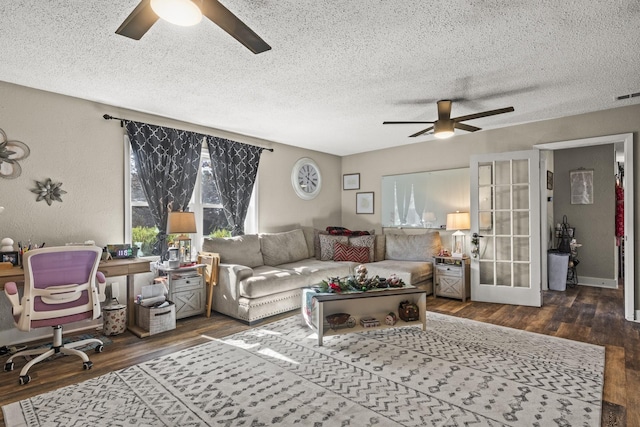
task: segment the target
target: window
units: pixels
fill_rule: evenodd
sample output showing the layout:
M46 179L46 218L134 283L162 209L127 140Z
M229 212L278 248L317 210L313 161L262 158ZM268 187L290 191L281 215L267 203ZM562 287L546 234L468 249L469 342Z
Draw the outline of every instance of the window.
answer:
M212 236L230 236L230 228L223 211L221 200L214 182L209 152L204 142L200 160L200 166L189 208L196 216L198 233L191 236L193 246L196 251L200 250L203 237ZM154 223L140 180L133 155L131 151L128 138L125 136L126 175L128 179L125 183L125 199L126 209L125 220L126 240L140 247L143 256L151 256L158 230ZM253 191L251 201L245 221L245 233L257 233L257 225L256 192Z

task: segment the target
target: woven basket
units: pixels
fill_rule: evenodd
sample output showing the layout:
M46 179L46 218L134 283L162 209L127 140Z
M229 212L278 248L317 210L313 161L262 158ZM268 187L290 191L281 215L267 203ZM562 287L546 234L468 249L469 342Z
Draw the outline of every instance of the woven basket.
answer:
M138 304L136 305L137 315L137 325L141 328L147 331L152 335L175 329L176 325L175 304L169 300L170 306L160 308L146 307Z

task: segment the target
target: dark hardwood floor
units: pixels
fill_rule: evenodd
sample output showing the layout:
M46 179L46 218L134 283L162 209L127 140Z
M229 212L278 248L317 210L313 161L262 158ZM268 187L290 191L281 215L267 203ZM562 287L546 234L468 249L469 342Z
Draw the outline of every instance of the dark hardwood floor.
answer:
M563 292L548 291L544 295L544 306L539 308L483 303L428 297L427 310L494 324L600 345L606 347L606 359L602 426L640 426L640 333L640 324L624 320L623 288L614 290L579 286ZM128 332L114 337L103 353L90 353L94 368L85 372L79 359L66 356L37 365L29 371L33 381L23 386L18 385L19 371L25 362L16 359L15 371L9 372L0 372L0 406L91 378L204 342L248 329L248 326L227 317L213 313L211 319L201 316L180 320L175 330L141 340ZM268 320L276 320L298 313L292 312ZM0 425L4 426L4 420L0 418Z

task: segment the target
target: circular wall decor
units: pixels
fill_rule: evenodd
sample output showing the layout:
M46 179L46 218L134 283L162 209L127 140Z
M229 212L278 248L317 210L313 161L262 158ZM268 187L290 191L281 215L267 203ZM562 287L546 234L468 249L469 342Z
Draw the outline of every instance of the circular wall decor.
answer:
M304 200L310 200L316 197L320 192L322 183L321 174L318 165L312 159L304 157L300 159L294 164L291 175L291 179L292 185L297 195Z

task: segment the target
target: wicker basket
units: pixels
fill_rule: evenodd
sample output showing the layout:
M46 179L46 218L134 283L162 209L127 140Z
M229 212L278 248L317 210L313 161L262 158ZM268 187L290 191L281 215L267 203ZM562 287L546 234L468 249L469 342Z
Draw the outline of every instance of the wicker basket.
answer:
M146 307L138 304L136 305L137 315L137 325L141 328L147 331L152 335L175 329L176 325L175 304L169 300L170 305L165 307L160 308Z

